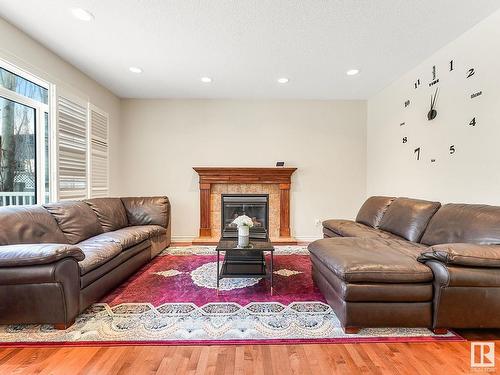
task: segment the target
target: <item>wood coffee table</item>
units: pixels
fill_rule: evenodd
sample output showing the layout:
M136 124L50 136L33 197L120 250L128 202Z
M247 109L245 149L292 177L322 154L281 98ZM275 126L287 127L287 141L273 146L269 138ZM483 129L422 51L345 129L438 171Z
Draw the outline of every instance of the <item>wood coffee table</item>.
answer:
M217 295L219 295L219 283L222 278L269 278L271 285L271 295L273 295L273 262L274 246L267 240L257 240L251 241L248 248L238 248L238 241L227 239L221 239L218 244L216 249L217 253ZM270 258L269 273L266 265L265 252L270 252ZM225 252L224 260L220 269L220 252Z

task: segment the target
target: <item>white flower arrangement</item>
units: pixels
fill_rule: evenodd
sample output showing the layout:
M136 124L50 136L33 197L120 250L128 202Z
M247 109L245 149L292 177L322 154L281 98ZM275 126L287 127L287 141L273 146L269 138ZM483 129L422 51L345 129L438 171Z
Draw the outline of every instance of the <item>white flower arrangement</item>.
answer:
M241 215L234 219L232 223L236 225L238 228L241 227L248 227L250 228L254 226L254 224L251 218L245 215Z

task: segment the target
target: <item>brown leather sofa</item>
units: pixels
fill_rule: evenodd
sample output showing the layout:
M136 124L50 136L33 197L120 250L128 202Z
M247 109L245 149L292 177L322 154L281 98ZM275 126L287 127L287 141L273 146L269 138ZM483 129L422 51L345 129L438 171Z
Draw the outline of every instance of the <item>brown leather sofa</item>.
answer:
M61 330L71 325L79 314L149 261L170 244L170 204L167 197L154 197L99 198L82 201L68 201L38 206L0 207L0 324L26 323L53 324Z
M500 207L468 204L446 204L406 198L380 197L371 197L362 206L355 221L343 220L328 220L323 223L324 239L313 242L308 247L311 254L314 279L339 319L346 332L355 334L361 327L428 327L439 333L446 333L449 328L500 328Z

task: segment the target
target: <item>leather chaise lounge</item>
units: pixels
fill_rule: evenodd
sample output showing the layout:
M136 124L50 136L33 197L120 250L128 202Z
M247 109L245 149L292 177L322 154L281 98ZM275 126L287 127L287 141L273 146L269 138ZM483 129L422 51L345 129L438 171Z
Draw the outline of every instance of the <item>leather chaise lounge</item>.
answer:
M0 324L28 323L51 324L60 329L65 329L73 323L78 315L144 265L170 244L170 204L167 197L130 198L104 198L54 203L41 206L7 207L0 208Z
M339 319L346 332L355 333L364 327L425 327L433 329L435 333L446 333L449 328L500 328L500 207L466 204L446 204L406 198L371 197L362 206L355 221L343 220L328 220L323 223L324 238L309 244L315 281Z

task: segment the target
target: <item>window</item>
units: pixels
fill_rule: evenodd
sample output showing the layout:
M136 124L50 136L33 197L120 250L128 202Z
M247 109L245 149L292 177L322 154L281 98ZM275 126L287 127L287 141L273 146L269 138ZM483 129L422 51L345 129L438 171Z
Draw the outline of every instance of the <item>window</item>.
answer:
M0 73L3 79L0 81L0 85L8 90L14 91L14 92L44 104L48 104L48 90L47 88L30 81L29 80L7 70L1 67L0 68Z
M108 178L109 174L108 159L108 115L94 106L90 106L89 114L90 124L90 171L90 197L105 197L109 195Z
M106 197L109 191L108 182L108 115L97 107L78 98L60 95L57 100L58 130L58 145L57 149L58 163L58 199L62 200L79 199L90 197Z
M58 198L62 200L81 199L88 197L88 187L87 183L88 179L87 156L88 142L87 107L83 102L65 97L59 95L57 104L58 124L58 147L57 151L58 163Z
M55 95L55 87L7 63L0 60L0 206L44 203L56 200L81 199L107 196L109 192L108 175L108 129L109 119L108 114L89 103L87 99L79 98L63 90ZM54 113L49 112L52 104L54 108ZM54 101L50 100L52 94Z
M50 194L50 165L48 156L50 151L49 101L49 85L16 69L0 61L0 206L31 204L48 202Z

